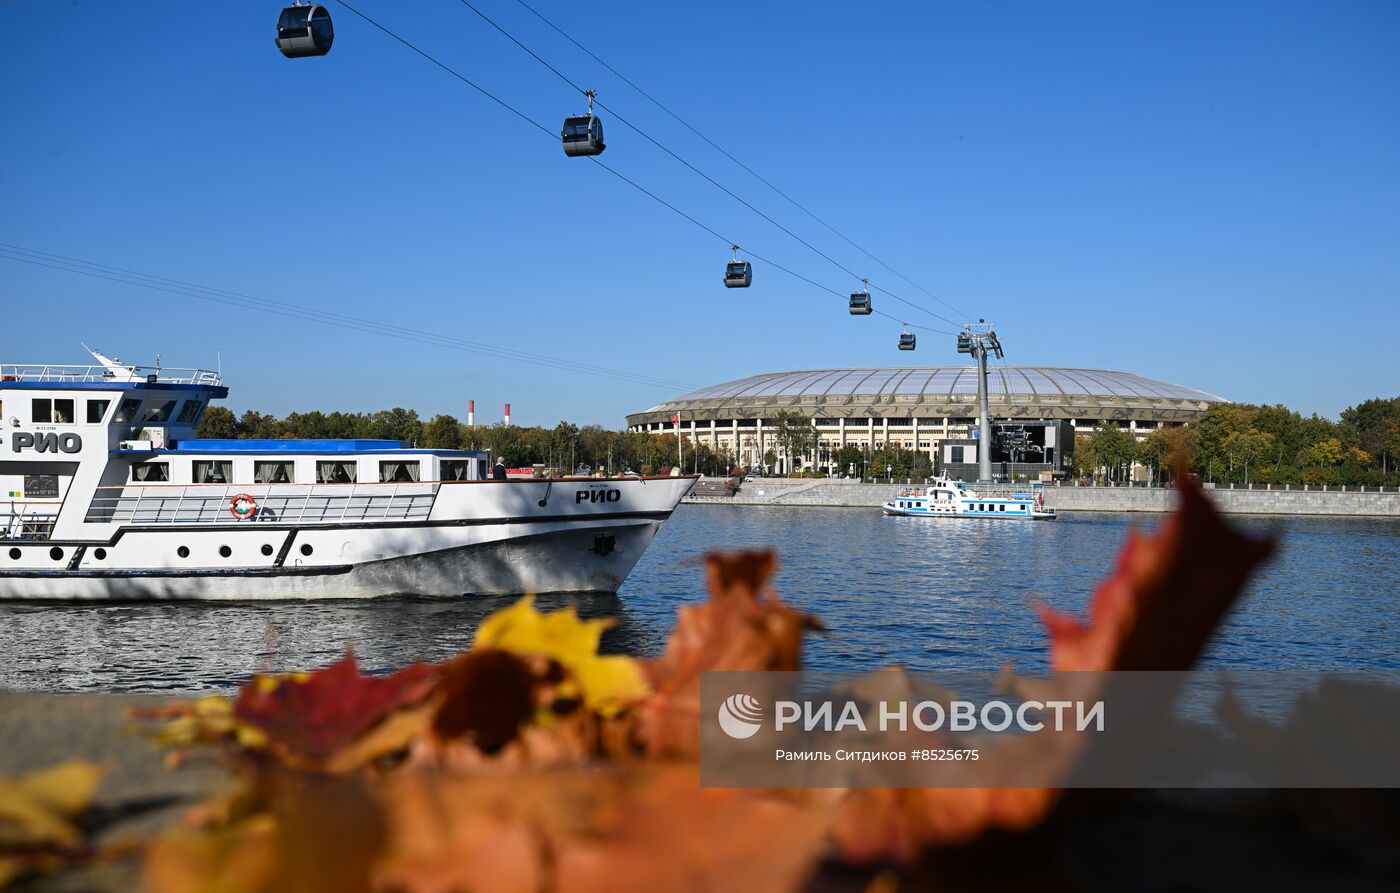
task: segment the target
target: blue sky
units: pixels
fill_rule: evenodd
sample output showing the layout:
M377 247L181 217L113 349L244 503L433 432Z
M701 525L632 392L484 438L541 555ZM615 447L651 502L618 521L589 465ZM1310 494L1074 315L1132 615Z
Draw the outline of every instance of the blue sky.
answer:
M1365 398L1400 393L1400 3L615 3L585 5L531 0L539 10L720 144L883 260L967 314L998 322L1010 363L1125 369L1244 400L1274 402L1330 415ZM761 264L747 292L720 285L727 246L534 130L331 2L337 40L329 57L287 61L272 46L278 2L187 5L3 0L0 20L0 242L479 342L699 386L781 368L961 363L950 337L923 332L915 355L896 352L897 322L848 316L840 299ZM0 259L0 362L81 361L80 341L131 359L209 366L220 351L233 408L363 410L398 405L464 416L469 397L487 422L510 400L517 423L596 422L612 425L684 388L601 378L334 328ZM687 132L511 0L478 0L480 8L623 115L844 265L939 313L962 319L851 248ZM354 0L357 6L553 130L583 103L571 90L455 0ZM605 161L723 234L842 293L855 280L611 120ZM875 292L876 307L937 329L942 322Z

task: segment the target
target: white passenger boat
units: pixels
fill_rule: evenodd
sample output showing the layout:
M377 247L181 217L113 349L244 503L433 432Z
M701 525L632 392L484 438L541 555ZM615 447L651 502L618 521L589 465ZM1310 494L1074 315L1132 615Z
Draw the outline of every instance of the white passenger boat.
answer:
M972 489L963 482L939 477L926 486L901 488L894 497L883 505L883 513L888 516L933 517L970 517L1021 520L1046 520L1056 518L1056 509L1045 506L1040 486L1014 487L994 485Z
M95 352L96 366L0 366L0 599L254 599L363 597L399 594L441 596L617 590L694 481L694 476L491 480L488 451L417 449L385 440L199 440L194 429L209 402L228 395L216 372L129 367Z

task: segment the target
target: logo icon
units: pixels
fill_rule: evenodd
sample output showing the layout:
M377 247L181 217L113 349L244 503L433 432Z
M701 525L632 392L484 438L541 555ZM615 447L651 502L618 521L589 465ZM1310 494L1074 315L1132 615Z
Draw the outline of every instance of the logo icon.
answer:
M718 713L719 724L724 732L732 738L739 739L748 739L759 731L762 726L763 715L762 706L758 700L747 694L733 694L721 704Z

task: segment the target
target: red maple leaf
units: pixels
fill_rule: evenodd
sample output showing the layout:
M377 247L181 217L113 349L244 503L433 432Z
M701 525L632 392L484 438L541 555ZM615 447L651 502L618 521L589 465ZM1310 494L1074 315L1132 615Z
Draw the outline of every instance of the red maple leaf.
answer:
M432 689L439 669L425 664L413 664L387 677L361 675L352 653L343 659L310 674L305 680L257 676L242 688L234 705L237 720L260 729L267 735L270 747L291 759L321 764L393 711L424 699Z

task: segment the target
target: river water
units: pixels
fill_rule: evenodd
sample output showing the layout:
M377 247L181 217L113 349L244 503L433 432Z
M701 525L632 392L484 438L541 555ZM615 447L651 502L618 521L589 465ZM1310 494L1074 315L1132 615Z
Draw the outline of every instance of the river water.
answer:
M648 657L661 651L678 605L704 599L702 556L710 549L773 546L780 553L779 591L791 602L820 616L831 631L810 640L805 662L814 669L853 672L898 663L915 670L994 670L1008 661L1024 673L1046 668L1046 640L1032 606L1039 601L1081 615L1131 526L1151 527L1158 518L1117 514L1067 514L1052 523L884 518L877 510L700 505L682 505L663 529L618 596L584 595L541 599L542 608L575 603L585 615L619 618L604 640L606 650ZM259 670L308 669L335 660L351 646L364 667L382 672L416 660L437 661L466 649L481 618L511 599L464 600L391 599L308 603L64 605L0 604L0 688L59 691L87 690L196 692L235 686ZM1258 535L1274 532L1282 545L1208 649L1206 666L1222 669L1400 669L1400 521L1271 517L1237 519L1235 523Z

